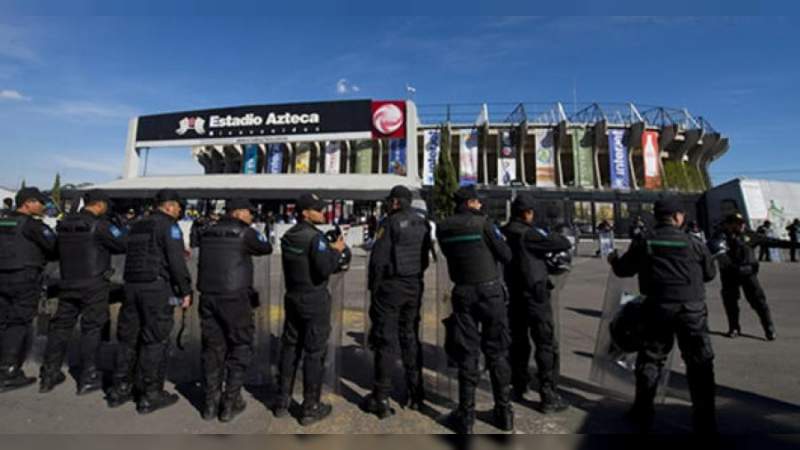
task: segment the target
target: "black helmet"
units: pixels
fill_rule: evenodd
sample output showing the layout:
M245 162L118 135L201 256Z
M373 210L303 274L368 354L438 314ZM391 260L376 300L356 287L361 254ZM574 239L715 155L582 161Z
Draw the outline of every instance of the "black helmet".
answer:
M642 306L644 299L643 297L638 297L626 303L619 309L609 325L609 331L613 342L618 348L627 353L632 353L641 350L643 346L643 331L644 331Z
M567 272L571 269L572 257L569 251L562 251L560 252L550 252L545 255L545 263L549 274L554 275L559 275Z
M338 267L335 273L343 272L349 270L350 264L352 257L352 253L349 247L345 247L340 256L338 262ZM328 230L325 235L329 242L336 242L342 234L340 227L337 224L334 229Z

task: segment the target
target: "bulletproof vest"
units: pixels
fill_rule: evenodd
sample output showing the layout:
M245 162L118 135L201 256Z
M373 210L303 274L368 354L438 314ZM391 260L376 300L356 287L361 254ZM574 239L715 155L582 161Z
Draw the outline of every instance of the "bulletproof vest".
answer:
M536 257L530 252L524 249L523 242L525 235L532 229L530 226L515 220L511 220L502 230L512 251L512 262L505 266L505 278L507 283L512 290L530 289L534 289L537 282L547 282L547 270L544 262Z
M673 227L660 227L645 237L646 257L640 272L640 288L643 294L649 297L672 301L689 302L702 300L702 292L703 286L702 271L690 236Z
M477 284L492 281L498 279L497 263L491 250L485 240L484 229L487 220L486 216L465 212L451 216L437 226L439 243L447 259L449 275L452 281L457 284Z
M148 217L133 224L128 237L128 245L124 273L124 280L130 282L152 282L158 279L164 261L162 251L157 242L157 235L159 228L157 219L153 217Z
M415 213L409 210L403 210L390 215L387 226L391 226L392 249L393 275L402 277L417 276L423 273L423 252L422 248L426 234L428 230L425 220Z
M305 224L298 224L287 231L281 239L282 261L285 284L287 290L308 290L324 287L327 280L323 278L313 270L310 261L314 237L321 235L320 231Z
M0 220L0 272L18 271L28 268L42 268L46 261L44 253L37 244L31 241L24 236L23 232L26 225L29 220L36 220L24 215L8 215Z
M200 240L199 272L198 287L202 293L222 293L239 291L251 287L253 283L253 270L252 257L247 251L245 240L247 227L238 222L226 220L203 230Z
M95 217L85 214L73 214L68 216L57 225L58 239L57 243L60 257L60 272L62 280L67 281L92 279L101 277L110 268L111 258L110 252L102 246L96 236L99 220Z

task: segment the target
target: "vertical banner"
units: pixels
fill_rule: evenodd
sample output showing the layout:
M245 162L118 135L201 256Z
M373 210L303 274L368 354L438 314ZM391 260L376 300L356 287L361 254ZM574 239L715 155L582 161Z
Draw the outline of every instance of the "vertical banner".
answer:
M266 168L265 172L272 174L277 174L282 173L283 169L283 144L269 144L267 147L267 159Z
M588 187L590 188L594 186L593 155L593 150L591 146L584 145L585 130L581 129L572 129L573 158L575 177L575 187Z
M389 142L389 155L388 165L389 163L388 172L390 174L395 174L405 176L407 172L406 167L406 139L391 139Z
M498 153L498 170L497 183L501 186L508 186L512 181L516 179L517 166L516 155L516 150L513 145L510 131L500 131L500 147Z
M628 155L628 147L623 143L624 130L608 130L608 140L611 187L613 189L630 189L630 175Z
M341 151L342 143L335 141L328 141L325 146L325 165L324 172L327 174L336 174L340 173L341 159Z
M644 169L645 189L656 189L660 188L662 183L660 169L659 165L660 153L658 141L659 137L658 132L652 131L646 131L642 133L642 142Z
M311 154L312 147L310 143L297 143L295 149L296 154L295 157L295 173L302 174L306 174L310 172Z
M536 171L535 185L541 187L556 187L554 132L551 130L544 130L540 129L534 131L535 139Z
M372 140L362 140L356 142L354 146L355 152L355 173L361 173L368 174L372 172L372 164L373 142Z
M462 130L460 134L460 150L459 154L460 178L460 186L477 184L478 166L478 129L474 128L470 130Z
M424 162L423 167L423 185L434 186L434 178L435 170L441 148L441 134L440 130L426 130L423 134Z
M258 158L259 150L257 145L252 144L244 146L242 170L242 173L247 174L256 174L258 170Z

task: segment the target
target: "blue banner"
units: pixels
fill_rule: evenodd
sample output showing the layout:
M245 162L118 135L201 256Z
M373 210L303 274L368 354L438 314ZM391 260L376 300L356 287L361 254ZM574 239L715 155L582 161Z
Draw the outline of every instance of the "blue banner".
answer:
M630 189L630 175L628 155L628 147L623 143L624 130L608 130L610 175L611 189Z
M389 152L388 173L406 176L406 143L405 139L394 139L389 141Z
M256 174L258 171L258 152L259 154L258 146L254 144L244 146L243 158L242 171L245 174Z
M267 151L268 155L267 156L266 172L274 174L278 173L282 173L283 165L283 144L269 144Z
M441 134L439 130L426 130L424 133L424 138L423 142L424 146L423 182L423 185L434 186L434 175L440 152L440 142Z

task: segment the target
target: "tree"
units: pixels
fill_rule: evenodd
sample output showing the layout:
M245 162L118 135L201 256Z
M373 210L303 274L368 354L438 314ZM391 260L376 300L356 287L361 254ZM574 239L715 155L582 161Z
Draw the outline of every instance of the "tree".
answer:
M23 177L21 184L20 189L22 189L26 188L26 182L24 178Z
M435 216L437 220L441 220L450 215L454 212L455 206L454 194L459 187L455 169L451 156L451 141L450 130L449 126L442 128L440 136L441 149L434 174L434 180L433 199Z
M50 195L54 204L60 208L61 204L61 186L60 173L56 173L52 189L51 190Z

